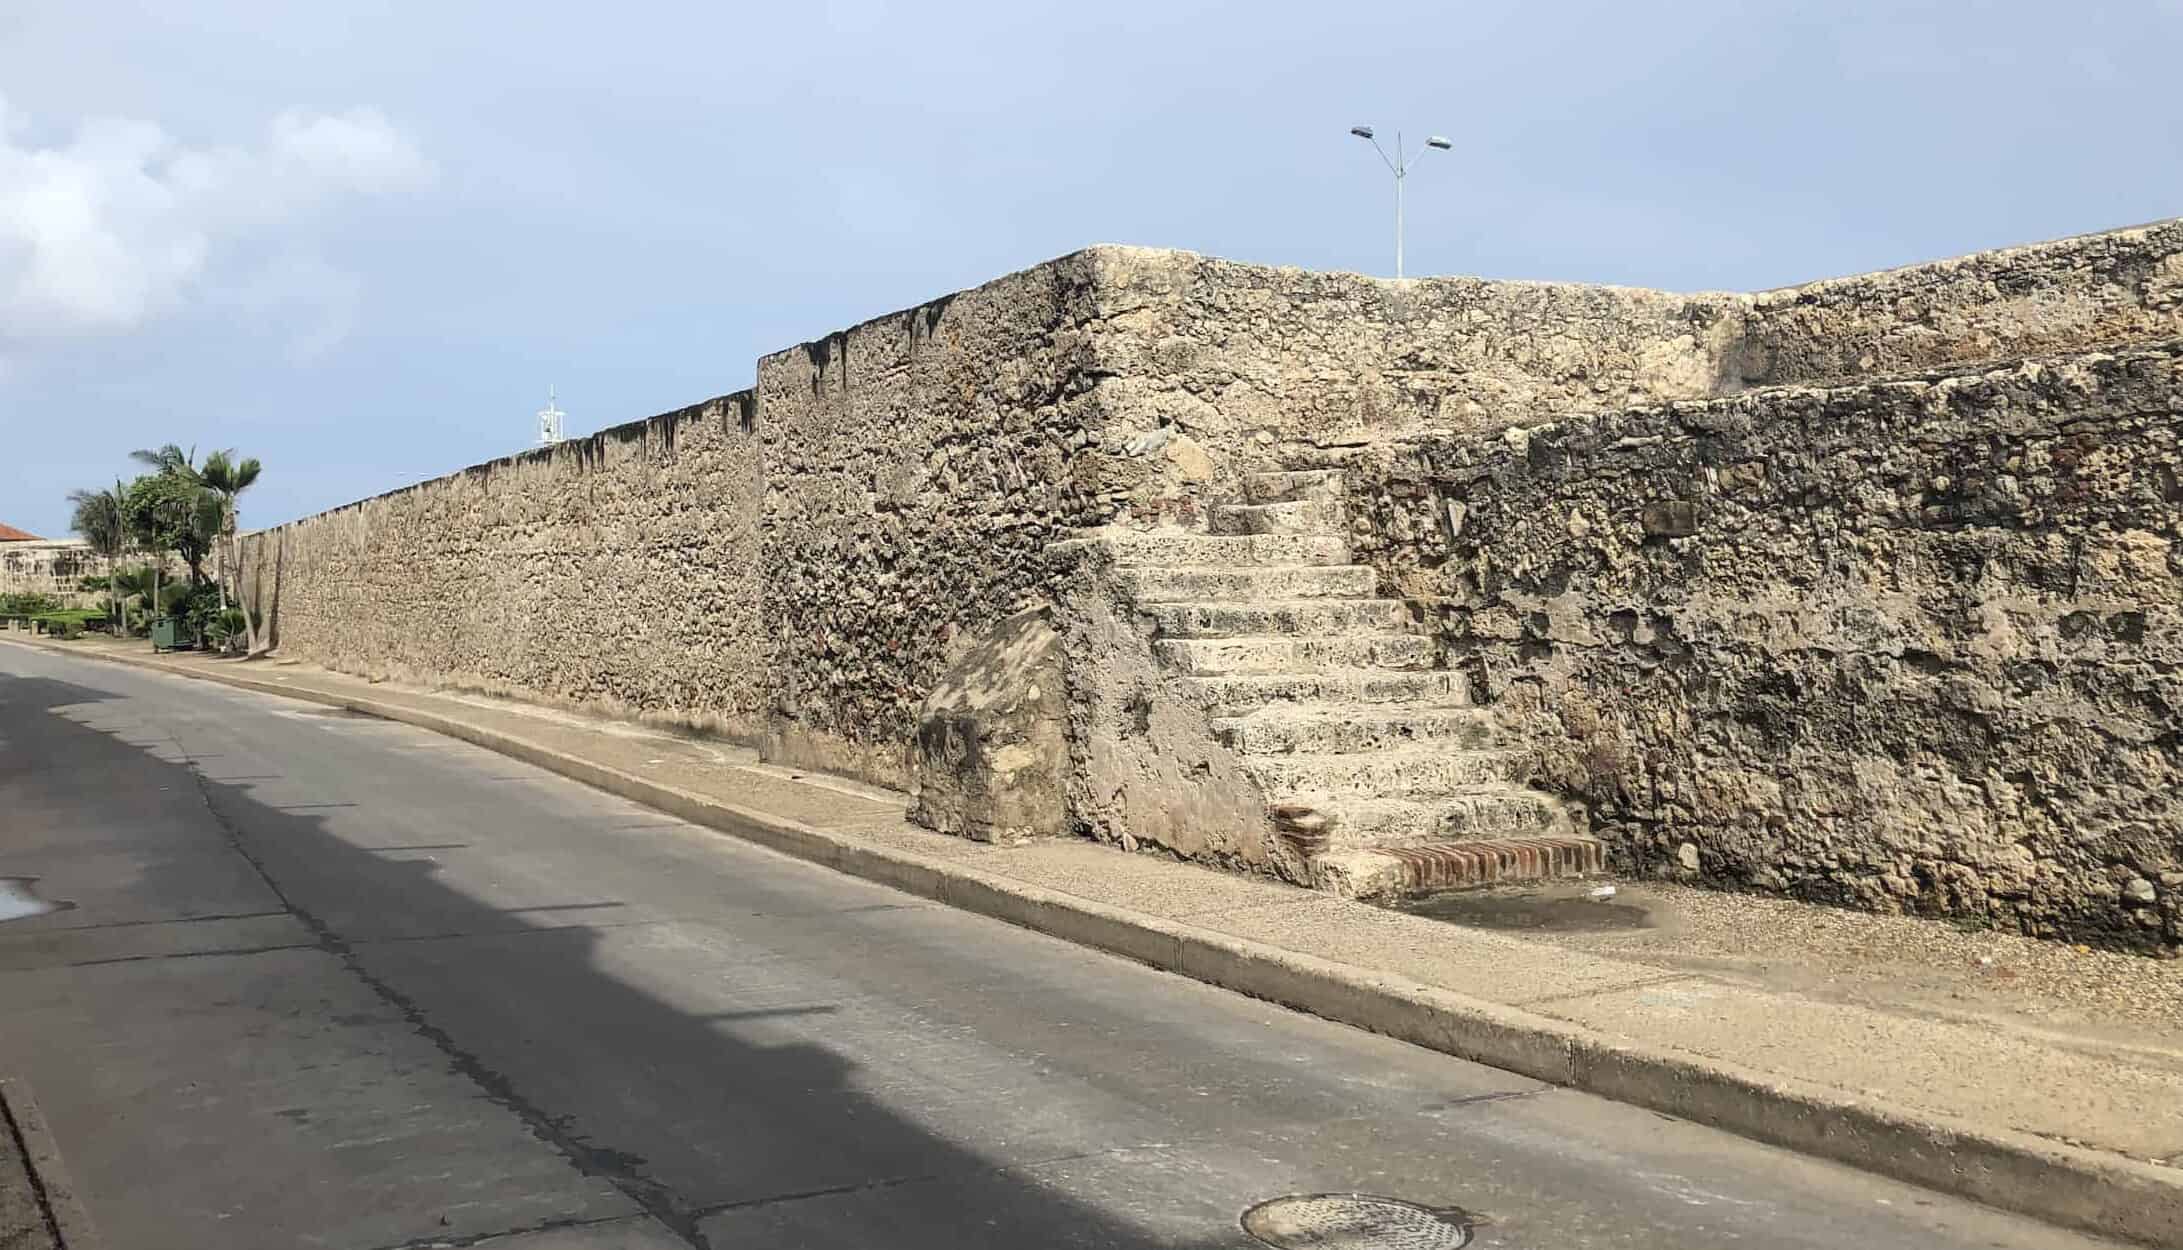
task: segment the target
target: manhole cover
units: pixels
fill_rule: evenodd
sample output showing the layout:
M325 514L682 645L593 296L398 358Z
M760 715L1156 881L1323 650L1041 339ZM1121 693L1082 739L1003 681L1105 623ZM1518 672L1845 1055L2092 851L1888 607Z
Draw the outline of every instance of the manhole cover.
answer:
M1244 1231L1266 1245L1283 1248L1325 1247L1343 1250L1459 1250L1470 1242L1474 1228L1471 1217L1457 1208L1432 1208L1398 1199L1358 1194L1320 1194L1282 1197L1263 1202L1245 1211L1240 1221Z

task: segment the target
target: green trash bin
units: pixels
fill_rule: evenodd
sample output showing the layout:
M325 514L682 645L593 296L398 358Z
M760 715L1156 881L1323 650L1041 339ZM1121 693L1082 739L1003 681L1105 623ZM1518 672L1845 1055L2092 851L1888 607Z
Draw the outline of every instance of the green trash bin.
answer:
M186 631L186 623L181 619L170 615L155 618L150 629L154 651L189 649L194 645Z

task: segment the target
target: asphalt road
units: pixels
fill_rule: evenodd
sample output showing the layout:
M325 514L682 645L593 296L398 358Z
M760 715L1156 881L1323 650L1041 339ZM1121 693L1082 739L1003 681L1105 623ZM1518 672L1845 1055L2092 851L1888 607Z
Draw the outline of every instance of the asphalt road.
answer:
M0 876L28 876L74 909L0 924L0 1075L28 1080L111 1250L378 1248L481 1243L517 1250L680 1247L1242 1247L1242 1209L1282 1193L1361 1191L1476 1212L1478 1248L2083 1248L2101 1243L1703 1128L1332 1025L789 860L429 732L297 703L0 644Z

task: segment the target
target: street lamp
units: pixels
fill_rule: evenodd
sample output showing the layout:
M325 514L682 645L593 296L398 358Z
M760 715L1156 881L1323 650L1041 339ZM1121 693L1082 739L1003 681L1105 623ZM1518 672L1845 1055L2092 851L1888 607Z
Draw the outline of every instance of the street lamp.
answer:
M1393 158L1379 145L1372 127L1366 126L1351 127L1350 133L1371 143L1394 175L1395 183L1396 227L1395 239L1396 275L1397 280L1404 278L1403 249L1403 184L1410 166L1428 150L1452 150L1452 143L1443 136L1430 136L1423 147L1408 157L1404 157L1401 133L1397 132L1395 154Z

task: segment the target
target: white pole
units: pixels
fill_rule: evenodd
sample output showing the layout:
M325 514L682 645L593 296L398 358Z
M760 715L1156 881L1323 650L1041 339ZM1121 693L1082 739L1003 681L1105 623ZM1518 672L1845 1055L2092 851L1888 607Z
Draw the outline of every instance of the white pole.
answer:
M1404 276L1403 238L1404 234L1403 205L1403 173L1398 170L1396 178L1396 279L1401 280Z
M1402 134L1398 128L1397 137L1395 170L1396 188L1396 277L1399 282L1404 276L1403 242L1404 238L1403 203L1403 188L1406 165Z

